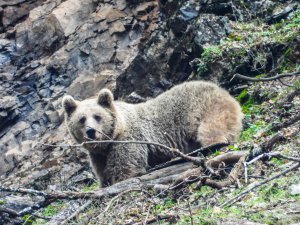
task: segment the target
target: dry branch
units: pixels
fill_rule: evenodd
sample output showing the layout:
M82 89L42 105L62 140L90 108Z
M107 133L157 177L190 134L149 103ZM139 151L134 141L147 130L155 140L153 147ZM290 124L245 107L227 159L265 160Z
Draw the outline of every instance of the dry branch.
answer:
M296 71L296 72L280 74L276 75L272 77L260 78L255 78L242 75L238 73L234 74L232 78L230 79L232 80L236 78L243 80L254 82L266 82L276 80L287 77L297 76L300 75L300 71Z
M213 152L212 153L221 148L228 146L230 143L226 142L228 143L219 143L204 147L197 149L185 155L190 156L195 156L199 153L201 153L205 155L209 151ZM158 165L153 168L150 169L146 172L150 172L164 168L184 162L185 160L181 158L176 158L174 159L169 161L165 163L161 164Z
M66 191L62 192L53 192L39 191L31 189L19 188L12 188L0 186L0 191L7 192L25 194L29 194L42 196L46 199L50 200L63 199L100 199L104 197L108 197L113 196L122 192L132 190L139 190L151 188L157 184L167 183L175 180L179 175L181 173L193 167L193 164L190 162L181 164L180 166L177 165L162 169L142 176L137 178L131 178L115 184L113 185L96 191L83 193L83 192Z
M283 122L283 123L276 124L271 127L270 130L271 131L277 131L281 129L289 126L295 123L300 120L300 112L297 112L299 113L295 115L288 120Z
M242 192L236 196L228 200L222 204L221 203L220 207L229 206L240 200L243 196L252 191L258 187L259 187L277 178L286 174L291 171L300 167L300 163L297 163L295 164L289 168L278 174L273 176L273 177L268 178L261 182L256 183L255 185L248 189Z
M160 220L166 220L170 221L172 220L176 220L177 216L173 214L163 214L161 215L156 215L156 217L153 217L142 222L138 222L133 224L134 225L143 225L150 224L156 222L158 222ZM132 224L131 222L130 224Z
M238 162L240 158L246 155L248 153L244 151L233 151L235 152L230 152L223 154L217 156L211 159L210 159L206 162L206 166L211 168L218 169L220 165L220 164L224 163L226 165L224 166L231 165L232 165Z
M64 225L68 223L68 222L72 220L78 215L82 212L93 203L93 200L88 200L86 203L81 206L73 213L67 218L59 224L62 225Z
M222 189L231 185L235 184L242 172L242 167L246 157L246 152L240 152L230 152L216 157L207 162L207 164L212 165L216 168L218 168L220 164L225 163L225 165L231 164L235 164L234 168L232 170L229 175L227 179L223 181L217 181L210 179L203 179L197 186L198 188L203 185L205 185L218 189ZM217 158L217 160L214 159Z

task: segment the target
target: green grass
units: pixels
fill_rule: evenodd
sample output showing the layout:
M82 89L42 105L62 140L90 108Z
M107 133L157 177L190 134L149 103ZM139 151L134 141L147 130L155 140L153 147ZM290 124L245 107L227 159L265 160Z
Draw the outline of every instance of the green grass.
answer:
M199 61L200 61L197 67L197 72L199 73L203 73L207 71L207 66L206 68L207 63L213 62L214 61L222 57L222 52L220 48L221 47L211 45L206 47L205 47L202 53Z
M84 186L82 191L85 192L95 191L96 190L100 188L98 187L100 187L98 182L95 182L90 185Z
M44 217L50 217L50 218L56 215L57 214L64 208L65 204L64 202L59 200L46 207L41 211L41 215ZM24 222L24 225L39 225L46 224L47 222L47 220L39 218L29 215L26 215L21 218Z
M276 24L270 25L266 24L261 20L257 19L247 23L239 22L232 22L232 32L227 37L222 39L219 45L210 45L204 47L204 51L199 58L199 63L197 68L197 72L200 76L209 69L207 65L221 58L228 58L229 62L235 67L242 64L247 61L252 62L254 68L258 70L265 69L268 61L266 53L271 53L269 47L271 45L284 44L286 48L283 53L284 59L277 65L278 69L278 73L283 73L288 71L292 71L295 67L295 60L289 58L292 52L294 52L293 45L291 45L291 41L300 36L300 10L293 13L295 15ZM258 77L264 77L265 73L258 75Z

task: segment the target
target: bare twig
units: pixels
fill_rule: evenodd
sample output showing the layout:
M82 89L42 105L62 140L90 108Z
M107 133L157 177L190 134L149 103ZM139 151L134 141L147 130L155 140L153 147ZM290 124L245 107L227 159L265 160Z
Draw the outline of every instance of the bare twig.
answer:
M300 71L296 71L296 72L280 74L277 75L272 77L260 78L255 78L242 75L238 73L234 74L231 80L235 79L236 78L240 78L238 79L254 82L264 82L271 81L286 77L296 76L300 75Z
M39 143L46 146L65 147L81 147L86 144L99 144L103 143L122 144L141 144L152 145L160 147L165 149L173 153L183 159L183 160L190 161L205 168L206 168L205 164L203 159L201 159L198 157L192 157L191 155L195 154L199 152L206 151L212 148L213 147L223 147L229 145L229 143L218 143L213 145L198 149L188 154L186 154L182 153L179 149L169 147L163 144L158 143L156 142L142 141L130 140L126 141L108 140L104 140L100 141L86 141L79 144L73 145L54 145L42 143ZM156 166L153 170L147 171L149 172L154 170L158 170ZM172 165L169 162L168 166ZM166 167L167 166L163 166L162 168Z
M235 166L230 173L227 179L223 181L219 182L211 179L204 179L202 180L202 184L205 185L218 189L222 189L231 185L238 181L238 177L240 176L242 168L243 163L245 160L246 156L245 152L229 152L232 153L238 153L236 154L231 154L226 156L226 154L224 154L223 160L226 159L229 161L233 162L231 163L236 163ZM222 156L221 158L220 156L220 160L216 160L219 161L221 163ZM237 163L235 162L238 161ZM201 185L196 185L199 186Z
M252 191L258 187L259 187L277 178L286 174L291 171L300 167L300 163L297 163L295 164L289 168L278 174L273 176L273 177L268 178L261 182L256 183L255 185L248 189L242 192L236 196L228 200L222 204L221 203L220 207L229 206L240 200L243 196Z
M196 164L197 165L202 165L204 164L204 160L198 157L195 157L189 156L181 152L177 149L171 148L170 151L174 152L176 155L187 161L190 161Z
M264 153L255 158L250 161L245 163L247 165L253 164L255 162L261 159L265 158L269 158L273 157L277 158L281 158L296 162L300 162L300 158L293 157L280 154L279 152L274 152L270 153Z
M189 200L187 201L189 209L189 214L191 223L189 224L194 225L193 216L192 210L191 207Z
M173 214L166 214L164 215L157 215L157 216L146 220L142 222L135 223L132 225L141 225L150 224L156 222L158 222L160 220L170 220L177 217L178 216L176 216Z
M55 199L71 199L90 198L97 198L100 196L95 192L89 192L85 193L69 191L61 192L52 192L38 191L33 189L17 188L11 188L0 186L0 191L7 192L19 193L24 194L29 194L42 196L45 198L50 200Z
M62 225L64 225L68 223L70 221L74 219L78 214L82 212L93 203L93 200L88 200L86 203L81 206L73 213L67 218L59 224Z
M101 218L101 216L105 215L105 214L109 209L113 203L114 202L123 195L133 191L143 191L140 189L130 189L128 190L127 190L123 192L122 192L111 199L109 203L108 202L107 206L103 212L100 212L102 213L98 216L97 217L96 219Z
M197 149L185 155L190 156L195 156L199 153L201 153L205 154L205 152L210 151L214 152L216 150L229 145L230 143L226 142L228 143L219 143L204 147ZM169 161L165 163L161 164L158 165L153 168L150 169L146 172L151 172L157 170L181 163L185 161L181 158L176 158L174 159Z
M41 143L42 142L37 143L45 146L56 147L82 147L87 144L103 144L107 143L120 144L141 144L152 145L160 147L166 149L170 150L173 149L165 145L155 142L142 141L130 140L125 141L109 140L103 140L101 141L86 141L79 144L72 145L64 144L60 145L56 145Z
M281 129L289 126L295 123L300 120L300 113L299 111L296 115L292 116L289 120L285 121L282 123L273 125L270 129L270 131L277 131Z

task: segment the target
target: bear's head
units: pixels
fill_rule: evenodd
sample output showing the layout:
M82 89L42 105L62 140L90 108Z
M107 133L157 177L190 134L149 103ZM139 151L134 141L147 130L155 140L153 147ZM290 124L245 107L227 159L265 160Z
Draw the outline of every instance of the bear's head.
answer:
M114 139L117 132L118 123L117 118L116 111L113 99L113 95L111 91L107 89L102 89L99 93L97 99L88 99L80 102L75 100L72 96L68 95L63 97L62 104L63 108L65 112L66 124L68 129L71 134L76 140L79 143L91 141L101 141L105 140ZM98 146L106 146L102 144L85 144L84 146L89 150L93 150Z

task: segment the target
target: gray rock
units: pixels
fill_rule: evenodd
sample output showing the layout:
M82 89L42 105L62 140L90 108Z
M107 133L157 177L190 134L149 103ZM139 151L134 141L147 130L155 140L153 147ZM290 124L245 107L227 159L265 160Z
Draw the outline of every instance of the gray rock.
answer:
M196 34L195 33L195 38L194 40L196 45L197 45L201 48L202 45L207 44L205 43L214 45L219 44L222 38L227 36L230 32L230 26L229 21L227 17L211 15L209 14L205 14L207 15L201 15L198 19L196 25L197 26L195 30Z
M17 103L17 101L16 97L12 96L6 96L1 99L0 100L0 109L9 109L15 107Z
M109 32L111 35L117 33L123 33L125 30L126 32L126 30L122 22L118 21L114 22L110 25Z

